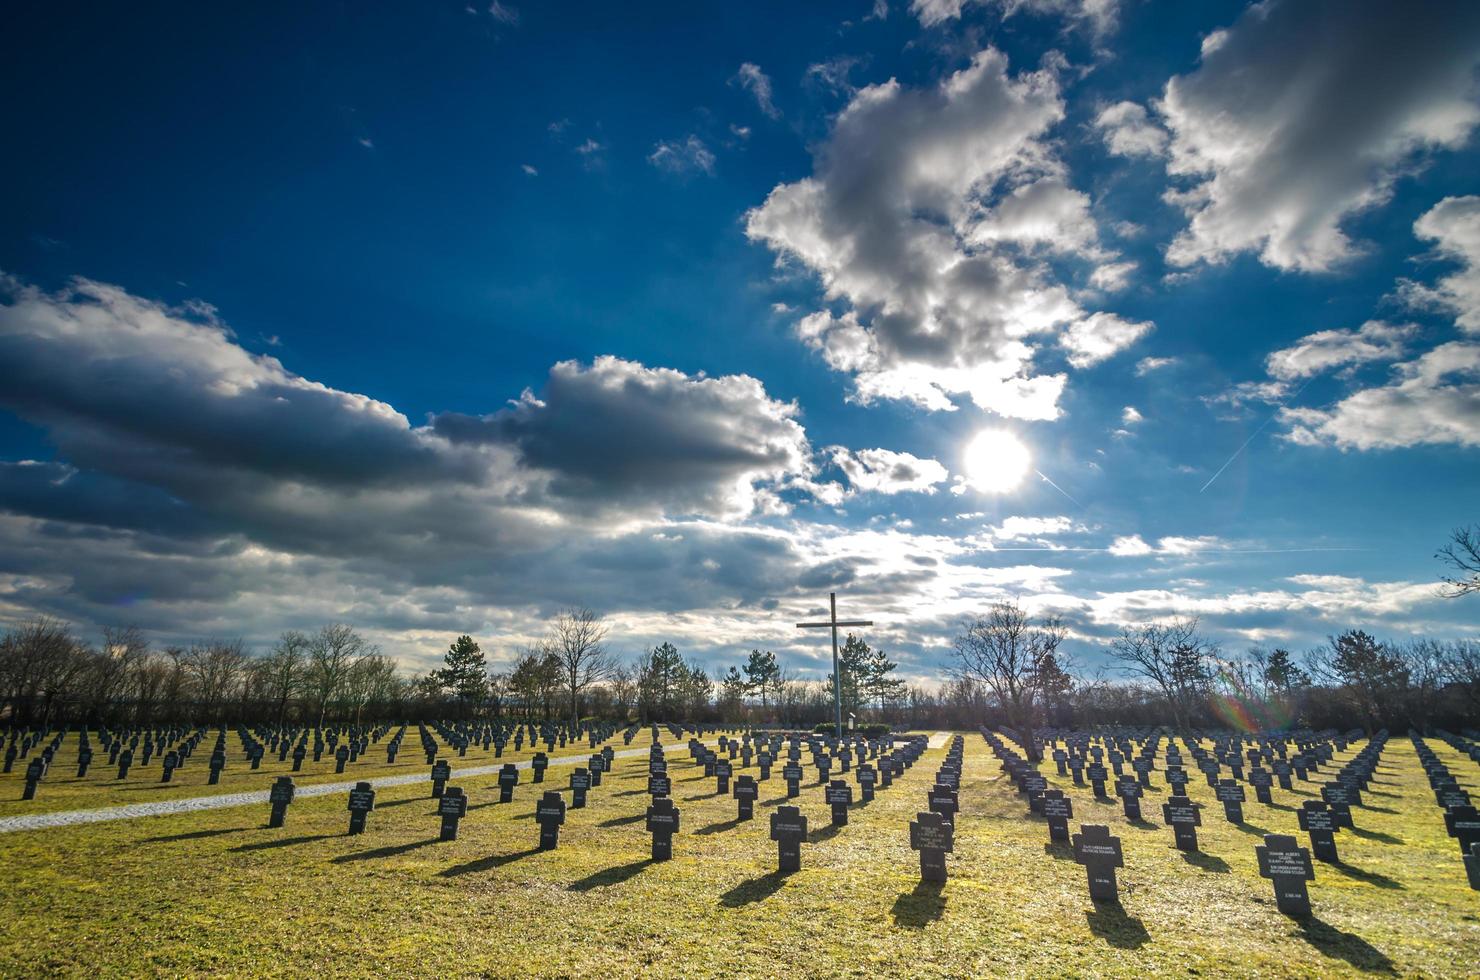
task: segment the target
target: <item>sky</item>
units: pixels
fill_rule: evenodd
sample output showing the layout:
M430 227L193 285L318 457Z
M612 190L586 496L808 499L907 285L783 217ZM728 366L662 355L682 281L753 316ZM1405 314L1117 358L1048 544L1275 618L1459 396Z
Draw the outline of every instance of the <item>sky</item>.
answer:
M1480 634L1480 599L1443 599L1436 550L1480 512L1480 5L1453 1L855 0L842 4L479 3L26 5L11 11L0 44L8 136L0 170L0 624L56 615L91 639L106 625L140 625L158 645L233 637L265 649L281 631L348 621L413 671L425 669L464 631L505 664L564 606L597 609L623 658L665 639L716 671L766 647L801 677L828 673L826 636L794 627L825 609L829 591L912 680L940 677L963 621L1001 599L1064 621L1076 659L1092 670L1122 627L1190 615L1231 654L1257 644L1303 650L1353 626L1393 639Z

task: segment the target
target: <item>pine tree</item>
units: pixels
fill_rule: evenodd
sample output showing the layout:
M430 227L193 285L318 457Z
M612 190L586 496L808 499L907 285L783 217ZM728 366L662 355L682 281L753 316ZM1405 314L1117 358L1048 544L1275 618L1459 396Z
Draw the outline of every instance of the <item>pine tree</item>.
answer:
M763 653L757 649L752 649L748 662L742 667L747 680L746 689L748 693L760 695L763 713L768 705L767 697L768 691L775 686L780 676L780 670L773 652L767 651Z
M487 670L486 659L478 643L467 635L462 635L450 646L445 658L446 667L432 673L444 689L449 689L461 700L476 705L482 701L487 689Z

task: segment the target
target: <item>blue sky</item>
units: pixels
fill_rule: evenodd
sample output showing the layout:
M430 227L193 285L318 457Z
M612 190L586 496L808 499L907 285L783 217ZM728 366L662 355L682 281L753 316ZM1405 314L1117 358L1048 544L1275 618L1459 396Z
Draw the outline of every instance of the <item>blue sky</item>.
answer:
M1162 3L1121 0L883 0L799 5L442 4L20 9L2 40L11 151L0 158L6 215L0 235L0 620L52 613L91 633L104 624L139 623L164 643L227 635L266 645L282 629L347 619L417 669L465 630L510 657L554 608L584 602L608 615L621 653L664 639L717 666L766 645L802 674L818 672L820 644L792 629L834 590L915 677L933 674L961 617L1002 597L1063 618L1085 663L1126 623L1192 614L1231 651L1256 643L1304 648L1353 625L1387 636L1476 634L1480 602L1438 598L1435 552L1454 527L1480 521L1480 157L1480 7L1440 3ZM965 448L984 430L1000 452L972 461Z

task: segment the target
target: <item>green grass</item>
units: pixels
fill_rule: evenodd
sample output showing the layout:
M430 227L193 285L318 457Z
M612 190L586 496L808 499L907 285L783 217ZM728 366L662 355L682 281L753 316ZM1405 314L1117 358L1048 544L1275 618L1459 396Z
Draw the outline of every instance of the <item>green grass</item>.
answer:
M292 772L292 756L279 763L276 753L265 753L259 769L253 771L241 752L241 744L234 732L227 732L228 762L216 786L209 785L209 758L215 743L215 730L211 730L184 767L176 770L170 783L162 783L161 752L152 756L148 766L133 765L126 780L117 780L117 765L107 765L107 753L93 740L94 762L85 778L77 779L77 733L69 733L33 801L21 801L26 767L38 750L25 759L17 758L11 774L0 774L0 817L140 803L267 789L278 775L291 775L298 786L413 774L431 776L415 726L409 726L394 764L386 764L385 737L354 763L347 764L344 773L336 774L332 752L326 749L320 762L314 763L310 744L301 772ZM443 745L438 758L451 764L454 775L462 769L530 760L536 751L545 751L544 743L515 751L512 741L498 759L493 748L470 747L464 758ZM584 742L547 752L551 758L591 751ZM597 745L610 745L618 752L625 747L620 736ZM633 742L634 747L648 744L648 735L640 734ZM135 751L136 760L142 759L142 750Z
M1186 861L1159 820L1164 784L1142 802L1150 826L1135 826L1065 778L1079 822L1108 823L1125 844L1119 910L1089 903L1083 869L1047 845L1046 823L1031 817L978 734L968 734L952 878L938 892L921 888L905 825L920 808L943 750L932 750L897 784L851 814L849 827L830 834L820 786L804 785L801 801L817 840L804 846L802 872L778 878L767 817L785 791L777 773L764 785L754 822L735 824L735 805L669 748L683 828L668 864L649 864L642 759L622 759L584 811L570 811L557 852L536 852L535 787L522 783L511 806L497 806L493 776L461 781L473 803L457 842L436 842L438 821L421 785L382 790L365 836L348 837L344 795L295 802L283 830L265 830L266 805L1 835L0 975L244 974L582 976L960 976L1014 974L1143 976L1147 974L1300 975L1370 972L1455 976L1480 970L1480 894L1468 889L1459 857L1407 740L1391 741L1365 806L1354 811L1359 832L1338 835L1345 870L1319 865L1310 890L1317 919L1302 927L1275 911L1271 885L1256 875L1257 833L1227 824L1204 782L1188 786L1207 805L1199 835L1206 858ZM1310 791L1274 794L1278 808L1246 803L1249 825L1295 834L1294 810ZM1480 768L1431 740L1461 780L1480 792Z

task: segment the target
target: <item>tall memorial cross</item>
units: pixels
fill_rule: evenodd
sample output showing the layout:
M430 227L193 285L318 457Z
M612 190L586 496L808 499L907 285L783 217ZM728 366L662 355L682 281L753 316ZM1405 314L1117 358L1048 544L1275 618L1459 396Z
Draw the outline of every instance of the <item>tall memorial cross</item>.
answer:
M828 621L822 622L798 623L796 628L827 628L831 629L836 738L842 739L841 680L838 649L838 627L862 627L874 625L872 621L839 621L837 617L836 593L829 593L830 609L830 617Z

